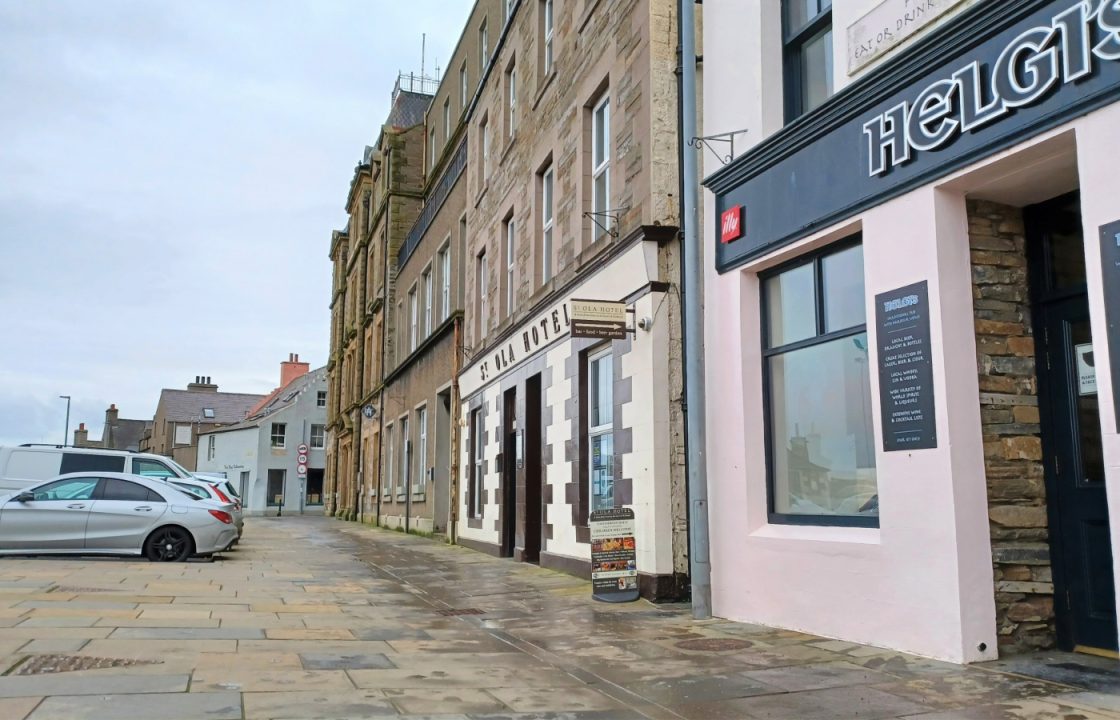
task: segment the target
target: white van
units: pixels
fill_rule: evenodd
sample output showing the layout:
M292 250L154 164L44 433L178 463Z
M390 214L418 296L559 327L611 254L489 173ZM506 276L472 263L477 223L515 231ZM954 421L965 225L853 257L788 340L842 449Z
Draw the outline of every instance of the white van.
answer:
M174 477L191 480L191 473L166 456L126 451L44 445L23 445L14 447L0 447L0 494L21 489L33 483L71 472L121 472L156 478Z

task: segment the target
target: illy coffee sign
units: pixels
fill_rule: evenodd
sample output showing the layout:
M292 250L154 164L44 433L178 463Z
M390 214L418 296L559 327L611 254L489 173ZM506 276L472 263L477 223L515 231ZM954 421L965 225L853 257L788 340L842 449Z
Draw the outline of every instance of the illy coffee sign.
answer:
M1120 61L1120 0L1083 0L1054 14L1048 24L1035 26L1021 32L1006 45L991 65L974 60L945 77L928 84L909 100L905 100L863 123L867 154L867 170L870 176L883 175L894 167L908 163L916 152L935 151L950 145L962 134L972 132L996 122L1016 109L1034 105L1056 89L1092 75L1102 62Z
M742 224L743 210L742 205L737 205L724 211L721 215L721 243L728 243L742 236L743 232Z

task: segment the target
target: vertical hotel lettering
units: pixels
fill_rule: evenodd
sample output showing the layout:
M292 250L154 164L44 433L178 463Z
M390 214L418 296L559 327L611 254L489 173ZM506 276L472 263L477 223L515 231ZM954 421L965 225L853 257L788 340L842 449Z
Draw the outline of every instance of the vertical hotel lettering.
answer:
M1021 33L1004 48L992 68L975 60L955 72L950 77L934 82L924 88L913 101L904 101L865 123L862 128L867 141L867 168L870 176L884 175L894 167L910 162L913 152L937 150L951 143L961 133L974 131L986 126L1018 108L1035 104L1057 85L1075 82L1094 73L1096 61L1114 62L1120 59L1120 0L1083 0L1054 16L1050 25L1031 28Z

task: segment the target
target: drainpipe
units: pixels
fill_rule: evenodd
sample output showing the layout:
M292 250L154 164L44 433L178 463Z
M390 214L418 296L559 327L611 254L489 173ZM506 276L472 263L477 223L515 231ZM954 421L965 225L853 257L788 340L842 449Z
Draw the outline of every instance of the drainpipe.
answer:
M387 297L388 285L388 244L383 247L381 307L382 321L380 342L381 346L379 368L381 376L376 379L379 387L378 398L378 427L376 514L376 526L381 527L383 487L383 451L385 443L384 430L385 403L384 398L385 389L383 380L386 363L385 355L389 313ZM386 208L383 216L387 227L392 216L392 193L386 199ZM387 154L383 171L388 179L391 179L392 165L392 149Z
M681 219L684 230L682 276L682 292L684 336L685 401L687 482L689 503L689 552L692 612L695 619L711 618L711 578L705 458L705 407L702 296L703 269L700 254L701 237L699 232L697 151L689 146L689 141L696 136L696 87L695 0L678 0L678 24L682 70L680 88L682 101L680 130L678 145L681 158L683 212Z
M458 506L457 502L460 473L458 449L460 440L460 428L458 414L460 407L458 378L461 368L461 316L457 316L454 320L453 358L450 417L449 458L449 498L447 536L450 544L457 544L457 534ZM464 262L461 255L460 262Z

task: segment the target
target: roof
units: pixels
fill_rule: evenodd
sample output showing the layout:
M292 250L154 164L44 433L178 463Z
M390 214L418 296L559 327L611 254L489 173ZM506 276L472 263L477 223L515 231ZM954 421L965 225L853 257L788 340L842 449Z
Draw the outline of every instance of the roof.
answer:
M111 444L106 446L112 449L131 450L139 450L139 444L146 428L151 421L130 419L118 419L113 429L107 427L102 430L102 441L111 440Z
M262 399L264 395L168 389L162 389L159 404L166 420L174 421L230 424L243 420L250 409ZM213 409L213 418L203 411Z
M318 382L326 379L326 365L306 373L294 379L284 386L276 389L266 396L256 396L261 399L250 410L246 419L237 423L205 432L199 433L200 435L227 432L258 427L268 417L292 405L303 392Z
M389 113L389 117L385 118L385 124L401 128L408 128L424 122L424 115L428 110L428 106L432 104L432 96L421 93L410 92L406 90L401 90L393 101L393 106Z

